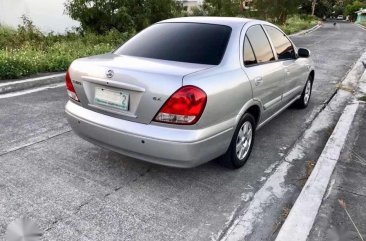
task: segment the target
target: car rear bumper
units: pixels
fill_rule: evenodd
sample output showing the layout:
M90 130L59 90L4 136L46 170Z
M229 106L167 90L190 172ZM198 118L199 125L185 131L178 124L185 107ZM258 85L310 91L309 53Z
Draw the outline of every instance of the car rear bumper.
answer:
M73 130L81 137L95 144L112 150L131 157L154 163L176 167L193 167L209 161L225 153L230 143L233 132L233 119L218 125L196 130L179 129L148 124L144 124L123 120L105 115L89 110L69 101L66 105L65 111L69 122Z

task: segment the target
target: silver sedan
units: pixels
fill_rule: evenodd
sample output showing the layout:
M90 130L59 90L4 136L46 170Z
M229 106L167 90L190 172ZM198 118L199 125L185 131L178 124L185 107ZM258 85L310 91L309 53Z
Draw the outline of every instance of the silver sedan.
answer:
M177 167L193 167L217 158L225 165L234 168L242 167L249 158L254 143L255 131L292 104L304 109L309 103L315 74L308 49L297 48L288 37L277 27L267 22L241 18L203 17L191 17L166 20L153 25L138 34L112 53L75 60L71 65L66 76L67 89L70 99L66 106L67 118L74 131L84 139L95 144L132 157L150 162Z

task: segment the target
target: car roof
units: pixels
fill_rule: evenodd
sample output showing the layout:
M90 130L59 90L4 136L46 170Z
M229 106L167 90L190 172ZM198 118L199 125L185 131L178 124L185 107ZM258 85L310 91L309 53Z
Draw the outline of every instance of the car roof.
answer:
M188 17L174 18L161 21L160 23L176 23L180 22L199 23L216 24L225 25L229 26L233 28L239 28L243 27L243 25L249 22L257 21L260 23L265 23L265 22L253 19L234 17L210 17L200 16L198 17Z

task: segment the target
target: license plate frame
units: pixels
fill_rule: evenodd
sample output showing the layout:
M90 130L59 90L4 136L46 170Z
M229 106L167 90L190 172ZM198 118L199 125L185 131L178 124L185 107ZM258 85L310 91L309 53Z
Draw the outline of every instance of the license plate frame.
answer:
M123 91L113 90L108 88L102 87L96 87L95 89L94 102L95 104L121 110L124 111L129 111L130 97L129 93Z

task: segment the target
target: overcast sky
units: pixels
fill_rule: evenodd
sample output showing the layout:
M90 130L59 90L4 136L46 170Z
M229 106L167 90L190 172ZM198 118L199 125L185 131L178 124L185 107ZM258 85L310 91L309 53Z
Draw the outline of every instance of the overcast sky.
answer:
M78 23L69 18L68 16L63 14L64 10L64 4L67 0L0 0L0 23L16 27L21 21L20 18L23 14L27 14L40 29L45 32L53 31L58 32L64 32L66 28L70 28L73 26L78 26Z

